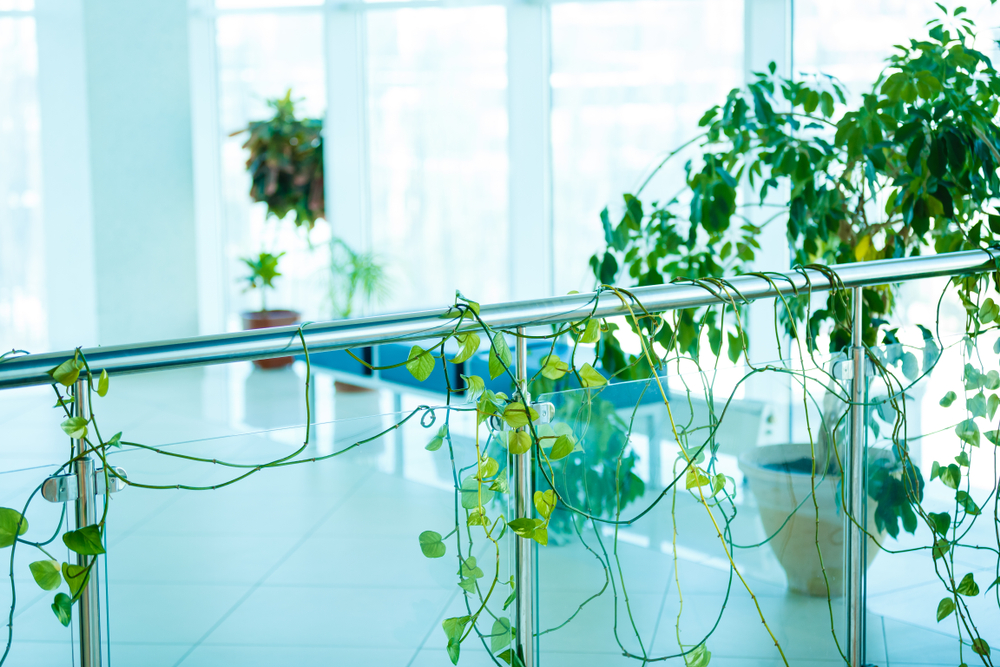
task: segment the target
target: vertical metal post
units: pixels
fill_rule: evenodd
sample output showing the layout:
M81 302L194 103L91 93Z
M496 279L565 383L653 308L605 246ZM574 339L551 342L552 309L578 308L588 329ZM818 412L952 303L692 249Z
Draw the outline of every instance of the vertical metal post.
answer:
M98 574L95 555L90 557L78 554L76 558L76 564L85 567L88 563L88 558L95 559L86 584L81 590L78 607L78 616L80 647L80 667L101 667L100 619ZM76 529L97 523L95 469L94 460L89 454L84 455L87 446L85 439L74 440L74 456L79 457L75 464L75 471L79 493L75 508ZM86 380L81 379L76 384L75 408L77 416L89 418L89 406Z
M865 575L867 540L864 528L867 520L866 493L864 473L865 465L865 432L867 364L862 337L862 321L863 307L862 287L853 288L852 361L851 411L849 444L847 460L847 483L846 490L847 512L861 527L848 520L846 540L847 557L845 565L848 658L852 667L860 667L865 664L865 626L866 616Z
M515 536L516 649L525 667L536 667L534 632L535 577L534 572L534 540ZM514 464L515 510L517 518L532 518L534 486L533 452L530 448L525 454L516 455ZM527 389L527 351L523 328L519 328L516 344L516 385L527 403L531 402Z

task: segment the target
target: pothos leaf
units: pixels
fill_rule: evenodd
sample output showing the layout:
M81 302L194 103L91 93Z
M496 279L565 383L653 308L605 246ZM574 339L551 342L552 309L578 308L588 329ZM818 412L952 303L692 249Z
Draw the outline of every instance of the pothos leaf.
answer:
M460 642L466 626L471 619L471 615L446 619L441 623L447 639L447 651L450 659L455 666L458 663L460 651Z
M103 397L107 395L109 388L109 378L108 374L106 370L102 370L99 380L98 385L97 392L99 396Z
M979 585L975 582L973 573L970 572L965 575L956 589L956 593L969 597L977 596L980 591Z
M55 381L67 387L71 386L78 380L80 373L85 367L84 362L77 357L79 356L76 356L63 362L56 367L49 370L48 373Z
M573 451L575 444L569 436L563 435L557 436L557 438L548 456L550 460L558 460L567 456Z
M972 446L978 447L980 444L980 433L977 423L972 419L967 419L960 423L955 430L957 436L963 441Z
M89 578L89 566L72 565L64 562L62 565L62 571L63 577L69 587L72 596L72 600L76 601Z
M511 454L517 455L526 453L531 449L532 441L530 434L525 431L509 431L507 438L507 447Z
M62 538L64 543L70 550L83 555L95 555L104 554L105 550L102 543L101 527L95 524L86 526L77 530L65 533Z
M494 498L494 491L486 486L481 486L479 482L472 476L468 476L462 482L460 491L461 495L461 506L465 509L474 509L480 506L480 498L484 506Z
M70 597L64 593L58 593L55 597L53 602L51 608L61 624L68 627L71 621L72 616L71 612L72 608L72 601Z
M961 507L965 510L967 514L975 516L981 513L980 509L969 494L965 491L958 491L956 495L956 500Z
M586 363L580 368L579 373L581 384L586 388L599 387L607 384L607 379L603 376L588 363Z
M505 407L502 416L503 420L512 428L519 428L527 426L529 422L529 415L532 422L536 421L540 418L538 412L529 406L526 410L524 405L520 402L512 402Z
M955 609L955 604L953 598L943 598L939 603L936 614L936 620L939 622L950 615Z
M407 361L405 365L407 369L418 381L422 382L430 376L434 368L434 359L431 354L419 346L415 345L410 350Z
M81 439L87 436L88 428L88 420L80 416L66 418L60 425L63 431L70 437L76 439Z
M699 468L693 466L687 470L685 477L685 486L688 490L710 484L711 482L710 478L702 472Z
M55 590L60 586L62 581L60 563L54 560L43 560L30 563L29 566L32 576L38 585L44 590Z
M560 380L570 369L569 365L565 362L561 361L557 355L553 354L547 356L542 360L541 374L545 377L551 380Z
M557 496L554 490L548 490L544 491L535 491L533 498L534 505L539 515L546 519L550 517L552 512L555 508L557 503Z
M481 342L479 337L476 333L457 334L456 339L461 346L461 349L451 361L456 364L461 363L472 357L478 350Z
M485 383L483 379L474 375L463 375L465 374L459 376L466 382L467 401L471 402L476 400L485 392Z
M580 338L580 342L586 344L596 343L600 337L600 323L598 319L591 318L587 320L587 323L584 331Z
M446 546L443 541L442 535L434 531L424 531L418 536L420 548L424 556L428 558L439 558L444 556L446 552Z
M975 638L972 642L972 648L975 653L985 656L989 657L991 653L990 646L984 639L980 638Z
M513 634L510 622L506 617L499 617L494 622L491 632L491 651L496 652L504 648L509 645L513 638Z
M492 341L489 356L488 366L491 379L495 379L506 372L512 365L512 360L510 350L502 332L497 332Z
M19 512L13 509L0 507L0 548L4 548L13 544L18 536L22 535L27 531L28 525L27 519Z
M437 433L425 447L426 451L436 451L440 449L444 443L448 433L448 426L446 422L437 432Z
M711 659L711 652L707 650L706 644L702 643L684 656L686 667L708 667Z
M939 404L943 407L949 407L953 404L957 397L956 393L953 391L948 391L940 401Z

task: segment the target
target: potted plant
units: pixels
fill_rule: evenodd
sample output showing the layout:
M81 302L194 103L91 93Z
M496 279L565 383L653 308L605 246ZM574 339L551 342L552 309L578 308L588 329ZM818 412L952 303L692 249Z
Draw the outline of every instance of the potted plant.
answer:
M267 290L274 289L273 280L282 275L278 270L278 263L284 252L276 255L267 252L262 252L256 257L241 259L251 271L245 278L247 285L244 291L260 290L261 310L242 313L243 327L247 330L292 325L300 322L300 314L293 310L270 310L267 306ZM274 369L287 367L293 363L293 356L270 359L254 360L255 367L262 369Z
M765 224L786 224L795 265L829 265L985 247L1000 230L1000 217L986 210L1000 193L1000 127L997 123L1000 77L986 56L972 48L973 27L960 8L945 19L959 27L947 30L942 20L931 21L927 37L900 47L857 108L847 107L845 91L832 76L800 81L777 78L773 64L743 89L732 90L723 104L708 109L699 122L703 132L681 149L697 143L701 159L687 163L684 193L667 201L642 202L642 189L624 196L624 216L615 226L605 209L601 215L607 247L590 259L598 283L614 284L620 279L644 286L678 279L717 289L723 276L752 270L759 244L757 237ZM743 457L742 465L761 504L773 503L784 521L814 488L820 509L804 505L813 555L816 520L830 523L824 552L828 574L837 569L842 516L836 516L844 448L830 447L844 423L842 408L826 411L824 435L814 444L762 447ZM915 530L924 484L919 470L910 462L905 440L895 440L890 451L870 450L869 502L874 538ZM671 320L648 318L630 324L669 351L697 359L705 340L716 357L725 348L736 363L750 344L740 322L745 321L747 307L736 297L722 318L713 308L675 311ZM776 304L776 316L808 354L817 350L824 335L829 337L829 352L839 353L850 345L850 309L844 294L834 289L823 307L812 312L807 294ZM896 302L892 287L863 289L863 343L868 346L897 344L896 332L886 328ZM626 354L610 329L602 333L597 353L606 372L622 379L647 378L654 370L645 356ZM814 556L804 572L789 575L793 588L816 594L820 560ZM959 296L969 313L978 312L979 279L955 279ZM898 366L909 383L920 375L920 369L901 354L883 364ZM738 211L738 193L745 187L755 201ZM929 331L924 328L925 352L937 351ZM762 215L752 219L746 210L757 205ZM794 527L785 536L793 541L801 540ZM784 561L801 563L808 560L799 554ZM653 171L681 152L678 148Z
M325 217L322 120L309 118L301 119L295 116L295 104L289 88L284 97L272 99L266 103L276 112L267 120L250 122L248 126L231 134L232 137L246 132L250 135L242 147L250 151L246 165L251 177L250 197L253 201L266 203L268 216L284 220L289 213L294 213L293 221L296 226L311 230L317 220Z

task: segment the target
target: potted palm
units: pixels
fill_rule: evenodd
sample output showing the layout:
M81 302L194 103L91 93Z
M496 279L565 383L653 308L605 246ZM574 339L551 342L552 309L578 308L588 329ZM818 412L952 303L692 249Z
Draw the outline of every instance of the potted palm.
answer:
M285 253L274 254L262 251L257 257L241 258L251 272L245 278L247 285L244 291L259 290L261 309L242 313L243 327L247 330L292 325L299 322L300 315L297 311L280 309L272 310L267 307L267 291L274 289L273 281L282 275L278 270L278 262ZM255 367L263 369L274 369L286 367L294 362L292 356L254 361Z
M1000 232L1000 217L986 211L1000 193L1000 126L996 123L1000 77L986 56L973 48L974 30L960 8L944 19L960 27L948 30L941 19L930 22L928 35L898 49L868 94L852 109L840 84L830 76L798 81L776 77L774 64L744 88L733 90L722 104L708 109L699 122L703 132L685 147L698 143L702 157L687 164L684 193L667 201L642 202L642 190L624 195L625 213L617 226L602 212L606 248L590 259L597 281L612 285L622 276L640 286L674 280L695 281L710 287L725 275L751 271L760 246L757 238L764 224L786 224L794 265L838 264L987 247ZM784 521L811 491L815 477L819 520L830 524L823 551L835 560L843 522L836 509L844 448L832 446L843 423L843 399L839 409L826 409L824 434L813 444L761 447L745 455L741 464L762 507L769 504ZM888 450L869 452L869 491L873 538L914 531L924 484L919 470L910 463L905 441L896 440ZM724 317L704 309L678 310L670 321L649 318L631 324L671 352L697 358L706 340L715 357L726 347L734 363L745 354L750 340L738 322L746 320L746 306L736 299ZM808 294L787 300L776 312L788 332L812 353L827 338L830 353L839 353L850 345L849 308L842 292L832 291L824 307L812 311ZM897 301L892 287L863 289L862 336L865 346L897 344L895 331L885 327ZM817 511L807 502L808 538L786 527L785 540L810 542L812 559L793 548L783 564L808 562L802 572L788 573L794 589L815 594L822 578L814 545ZM654 371L643 357L626 354L610 329L602 334L597 353L606 372L622 379L643 379ZM921 373L910 353L885 353L884 366L897 366L910 383ZM960 300L970 313L977 312L978 279L956 280ZM937 359L931 334L924 328L925 358ZM739 192L752 192L751 203L738 211ZM969 442L973 435L958 431L958 438ZM760 216L746 212L759 203ZM838 563L827 561L828 574ZM780 552L781 539L771 543Z

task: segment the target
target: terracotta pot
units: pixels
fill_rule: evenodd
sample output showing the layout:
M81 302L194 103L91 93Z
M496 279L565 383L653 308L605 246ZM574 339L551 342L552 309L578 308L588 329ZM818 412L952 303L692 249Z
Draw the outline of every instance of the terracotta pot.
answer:
M749 481L766 534L771 535L780 530L769 544L787 575L789 590L811 596L826 597L827 591L817 549L817 511L809 496L812 486L810 473L778 470L767 466L811 457L810 446L806 444L783 444L756 447L739 455L739 466ZM844 553L845 517L838 504L840 476L827 475L825 479L816 479L816 498L818 506L818 540L832 597L841 597L844 591ZM878 535L879 542L884 542L886 533L876 534L874 517L876 504L869 496L867 507L869 532ZM873 561L880 549L874 540L869 536L865 568Z
M242 317L244 330L258 329L294 325L300 321L300 312L289 310L268 310L242 313ZM262 369L276 369L290 366L294 360L292 356L258 360L253 362L256 367Z

